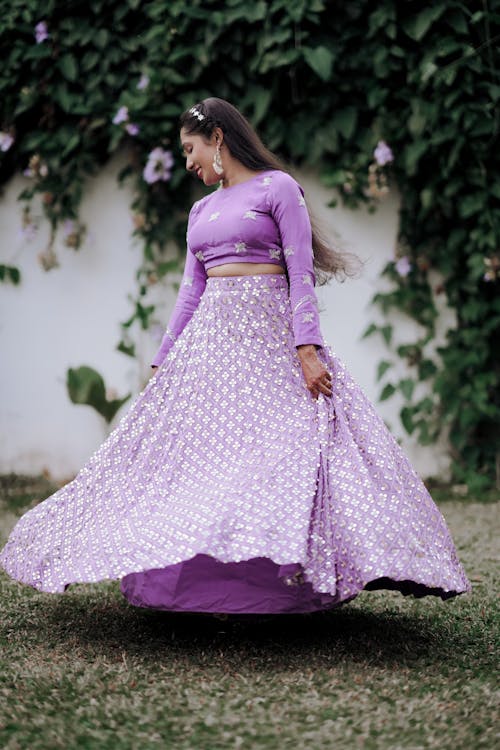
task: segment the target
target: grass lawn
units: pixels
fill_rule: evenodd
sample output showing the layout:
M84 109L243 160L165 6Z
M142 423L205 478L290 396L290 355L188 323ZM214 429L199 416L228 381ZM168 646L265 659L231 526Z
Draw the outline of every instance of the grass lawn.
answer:
M113 750L167 748L178 750L275 749L389 750L430 748L472 750L499 748L495 642L499 619L498 599L494 591L498 504L439 500L439 506L448 523L465 569L473 584L473 592L444 602L432 596L418 600L392 591L363 592L355 601L329 612L298 616L217 618L207 615L173 614L131 607L120 593L118 581L73 585L63 595L44 594L16 583L0 571L0 747L5 750L46 750L84 748ZM0 500L1 545L19 515L33 503L35 494L19 489Z

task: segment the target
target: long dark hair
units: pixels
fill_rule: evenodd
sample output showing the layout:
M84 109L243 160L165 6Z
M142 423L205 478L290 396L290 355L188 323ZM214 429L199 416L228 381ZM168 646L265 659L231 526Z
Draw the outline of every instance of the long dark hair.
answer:
M291 169L266 147L246 118L232 104L221 98L209 97L196 104L195 109L205 117L200 119L188 109L180 116L179 129L183 127L188 134L199 134L208 142L215 128L220 127L224 134L224 142L232 156L248 168L256 171L272 169L284 171L293 176ZM332 244L318 227L318 223L308 207L312 230L312 244L317 283L324 284L334 277L340 280L356 275L360 264L359 259L353 254L342 251Z

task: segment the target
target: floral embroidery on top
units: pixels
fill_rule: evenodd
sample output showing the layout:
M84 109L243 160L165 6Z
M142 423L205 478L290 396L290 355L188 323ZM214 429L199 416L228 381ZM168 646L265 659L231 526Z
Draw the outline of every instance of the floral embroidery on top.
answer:
M262 185L266 186L272 183L272 177L266 176L268 177L264 177L261 183Z
M256 220L256 212L252 210L247 210L249 211L246 211L243 217L244 218L249 218L253 220Z
M270 258L271 259L279 259L280 257L280 249L269 248L268 250Z
M302 280L303 284L308 285L312 285L312 281L310 276L308 274L304 274L302 277Z
M299 195L298 200L299 206L301 206L305 207L306 205L304 197L301 195Z
M288 257L294 254L294 248L291 246L287 246L286 248L285 246L284 253L285 257Z
M177 338L173 333L169 327L167 326L165 333L173 342L175 342Z
M184 280L183 284L187 286L192 286L193 282L193 277L187 276L186 276Z
M238 253L244 252L246 249L246 243L244 242L236 242L234 246L235 246L235 252Z
M204 261L204 257L202 251L199 251L195 253L195 257L200 261L202 262Z
M303 313L301 318L301 322L305 323L314 321L314 313L310 312L307 312Z
M294 313L304 304L309 301L314 302L312 303L317 304L317 301L314 295L309 294L300 298L300 299L294 307L293 311Z
M219 217L220 213L219 211L212 213L209 218L209 222L216 220Z

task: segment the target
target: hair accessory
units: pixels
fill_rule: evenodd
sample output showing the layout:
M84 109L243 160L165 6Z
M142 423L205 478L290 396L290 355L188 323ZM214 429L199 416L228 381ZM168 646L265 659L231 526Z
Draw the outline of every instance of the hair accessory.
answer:
M214 154L213 162L212 166L217 175L221 175L224 170L222 163L220 151L220 145L221 144L217 143L216 150Z
M195 107L193 107L189 109L189 112L194 115L193 116L197 117L200 121L204 119L205 119L205 115L204 115Z

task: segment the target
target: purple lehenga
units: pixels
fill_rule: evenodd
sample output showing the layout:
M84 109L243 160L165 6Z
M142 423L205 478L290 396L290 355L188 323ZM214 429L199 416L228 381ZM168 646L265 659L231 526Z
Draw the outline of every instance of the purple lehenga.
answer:
M433 594L444 599L471 590L443 516L369 400L328 345L317 351L332 374L333 396L314 399L306 388L295 346L287 278L279 273L258 276L210 277L197 309L158 369L116 427L71 482L20 517L0 555L0 563L13 578L46 592L63 592L71 583L120 578L123 594L133 605L178 611L281 613L329 609L353 599L362 589L387 588L418 596Z
M444 599L471 590L443 516L369 400L322 338L315 294L311 228L302 188L292 177L278 170L267 170L247 181L209 194L192 206L188 224L188 251L180 294L154 363L161 365L115 428L72 481L20 518L0 555L0 563L13 578L46 592L63 592L71 583L120 578L123 595L134 605L177 611L263 613L304 612L335 607L353 599L362 589L387 588L418 596L433 594ZM311 343L332 375L333 395L314 398L306 387L296 346ZM282 266L286 273L208 278L207 269L222 262L270 262Z

